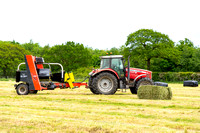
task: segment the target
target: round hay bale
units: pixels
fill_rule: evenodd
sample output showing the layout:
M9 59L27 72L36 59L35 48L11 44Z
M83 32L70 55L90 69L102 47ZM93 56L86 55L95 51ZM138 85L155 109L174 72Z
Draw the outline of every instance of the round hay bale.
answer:
M157 86L149 85L142 85L144 86L140 86L138 90L138 98L141 99L155 99L166 100L170 100L172 97L172 92L170 87Z

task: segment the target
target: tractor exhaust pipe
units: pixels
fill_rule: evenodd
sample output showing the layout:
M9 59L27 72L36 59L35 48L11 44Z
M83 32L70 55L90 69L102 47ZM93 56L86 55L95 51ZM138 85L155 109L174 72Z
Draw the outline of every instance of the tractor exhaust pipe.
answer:
M130 54L128 57L128 73L127 80L128 78L128 83L130 83L130 59L129 61L130 57Z

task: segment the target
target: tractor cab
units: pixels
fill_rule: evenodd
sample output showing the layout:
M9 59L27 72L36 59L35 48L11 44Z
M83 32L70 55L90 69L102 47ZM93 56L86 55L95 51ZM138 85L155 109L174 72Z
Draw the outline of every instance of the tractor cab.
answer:
M124 77L125 76L124 73L125 68L124 67L123 60L123 56L121 55L113 55L111 56L102 56L100 57L101 59L100 69L109 69L113 70L117 73L120 78Z

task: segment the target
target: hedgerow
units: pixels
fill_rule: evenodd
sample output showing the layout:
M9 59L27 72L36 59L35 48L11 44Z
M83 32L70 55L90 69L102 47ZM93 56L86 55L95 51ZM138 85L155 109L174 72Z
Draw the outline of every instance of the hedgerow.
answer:
M200 81L200 73L198 72L153 72L152 75L153 80L156 81L170 81L174 82L188 80L193 80Z

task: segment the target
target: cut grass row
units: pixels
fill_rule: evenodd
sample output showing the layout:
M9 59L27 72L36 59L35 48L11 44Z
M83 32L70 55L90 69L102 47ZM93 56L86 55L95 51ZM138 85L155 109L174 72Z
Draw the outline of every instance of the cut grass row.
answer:
M30 97L23 97L2 96L0 99L4 100L8 100L16 99L24 101L24 100L32 102L43 101L44 103L44 101L48 102L49 100L52 104L52 102L63 103L68 102L72 104L80 104L78 103L89 105L101 105L116 106L127 107L131 106L138 107L148 107L152 108L169 109L177 109L181 110L186 109L200 109L199 103L193 103L197 100L200 100L200 98L196 98L192 100L186 101L182 104L179 104L180 101L183 99L177 100L177 102L165 101L166 102L160 101L156 101L153 103L149 102L148 100L144 100L139 103L138 102L137 100L129 100L129 102L124 102L119 100L109 101L109 99L102 100L97 98L98 99L92 98L94 99L87 99L81 98L79 99L75 98L70 98L70 97L66 99L66 97L59 97L61 98L55 97L57 98L50 97L46 97L42 96L38 97L31 97L34 98L30 100L29 101ZM2 106L15 106L15 105L4 104L5 103L4 102L0 104L3 104Z
M173 95L173 100L139 100L136 95L132 95L128 90L126 93L118 92L114 95L93 95L88 89L82 88L73 90L69 89L63 90L58 89L53 91L44 91L40 92L36 95L18 96L14 90L13 86L14 82L6 82L0 81L0 132L180 132L186 131L195 132L200 131L200 90L198 87L192 88L189 87L183 88L181 84L168 84L172 87Z

